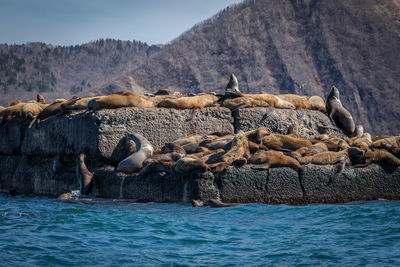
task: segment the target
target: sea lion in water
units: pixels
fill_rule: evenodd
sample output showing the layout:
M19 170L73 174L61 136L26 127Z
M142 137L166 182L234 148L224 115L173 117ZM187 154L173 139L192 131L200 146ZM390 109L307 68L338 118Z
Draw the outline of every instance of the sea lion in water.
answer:
M65 201L67 200L71 200L71 194L69 191L68 193L64 193L60 195L60 196L56 199Z
M92 181L93 175L87 168L85 162L85 155L86 154L82 153L77 156L76 161L76 173L78 181L80 185L80 191L82 195L86 195L90 193L92 185Z
M39 93L37 95L37 102L43 104L47 103L46 102L44 97Z
M123 91L121 92L109 95L93 101L92 105L93 109L93 110L108 109L112 109L124 107L138 107L143 108L154 107L154 104L150 101L149 101L138 95L133 94L128 92Z
M133 173L139 171L142 167L145 160L153 155L154 149L150 142L144 137L141 135L137 133L132 133L133 140L135 141L136 147L136 152L126 158L120 162L119 163L116 170L119 171L127 173Z
M326 109L331 120L335 122L337 126L344 130L348 135L352 135L355 130L355 125L353 119L351 115L343 106L340 100L340 94L338 89L334 86L332 86L331 91L327 98L326 105Z
M301 166L297 160L291 157L285 155L281 152L275 151L259 151L253 155L248 159L248 163L251 164L256 164L260 166L252 166L252 168L258 168L267 169L271 167L289 167L293 168L297 170L301 169Z

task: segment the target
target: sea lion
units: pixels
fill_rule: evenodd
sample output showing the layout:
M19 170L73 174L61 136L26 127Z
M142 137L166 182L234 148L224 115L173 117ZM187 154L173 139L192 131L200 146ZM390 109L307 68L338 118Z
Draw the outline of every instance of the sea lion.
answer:
M369 150L363 154L366 159L366 163L369 164L373 162L383 162L390 165L396 166L400 166L400 159L395 156L389 152L383 149L382 149L375 151Z
M361 125L357 125L357 126L352 136L353 137L361 138L360 137L364 134L364 127Z
M275 134L271 134L263 137L262 142L267 148L276 150L289 151L294 151L300 149L298 148L306 147L310 147L312 144L310 140L302 138L287 135Z
M200 200L195 200L194 198L191 202L192 207L200 207L204 205L204 202Z
M349 157L347 151L338 151L340 152L326 151L328 152L323 152L316 154L312 156L308 156L300 158L299 159L300 164L303 165L309 164L322 165L330 165L335 164L344 159L345 158L347 164L351 163L350 162Z
M92 183L93 173L90 172L86 166L85 161L85 155L86 154L82 153L77 156L76 161L76 174L78 181L80 185L80 191L82 195L86 195L90 193L92 185Z
M241 165L246 162L250 155L250 151L246 134L241 130L233 139L229 148L226 152L218 154L214 157L209 157L206 163L214 163L210 167L212 170L217 172L222 171L226 167L230 165L234 162L237 161L234 165L236 164Z
M5 109L3 106L0 106L0 112ZM1 118L1 117L0 116L0 118Z
M2 119L0 126L1 127L6 124L6 122L16 115L19 115L19 113L21 109L25 104L26 103L20 103L8 107L0 111L0 116Z
M383 149L384 149L390 152L394 155L398 157L400 157L400 136L393 136L388 138L380 139L378 140L373 142L371 145L372 148Z
M219 106L224 107L230 109L231 111L235 111L240 108L264 107L271 107L271 102L269 101L260 100L246 97L235 97L237 98L228 99L224 100Z
M65 193L64 193L60 195L60 196L56 199L65 201L67 200L71 200L71 193L69 192Z
M173 167L174 171L179 173L186 174L201 172L204 172L210 168L201 160L197 158L191 157L183 157L177 161Z
M310 109L311 107L311 105L306 96L301 96L293 94L282 94L276 96L279 97L279 98L290 103L295 106L296 109Z
M175 152L175 153L179 153L185 155L186 153L186 152L183 147L179 144L171 143L167 143L158 151L153 153L156 154L165 154Z
M104 97L105 96L96 96L94 97L76 98L69 101L64 102L61 106L61 110L62 108L63 112L66 112L74 110L86 110L88 106L88 103L92 100L98 100Z
M314 143L323 142L327 146L329 151L337 151L344 150L350 147L348 143L344 140L340 138L336 137L326 134L322 134L314 137L315 138L311 141Z
M22 101L20 98L14 101L8 106L11 106L9 107L14 106L18 104L22 103Z
M47 107L42 110L30 124L29 127L30 129L36 121L39 123L44 120L55 115L59 114L61 111L60 107L65 100L61 99L59 99L54 102Z
M220 200L216 199L211 199L207 201L207 205L213 208L230 207L236 206L241 204L237 203L225 203Z
M160 95L171 95L171 91L168 89L161 89L159 90L154 94L155 96Z
M364 133L361 137L357 138L356 136L355 139L351 138L352 139L347 140L349 145L353 147L357 147L361 149L366 151L372 143L372 138L370 134L368 133Z
M141 169L143 165L143 161L152 156L154 151L154 149L150 142L144 137L141 135L137 133L132 133L133 140L135 141L137 151L131 155L120 162L119 163L116 170L121 172L130 173L136 172L140 170Z
M175 161L169 160L159 159L148 162L147 161L146 166L144 161L143 167L144 166L139 173L139 175L143 175L144 176L154 172L158 173L165 172L169 172L171 171L173 166L175 163Z
M238 81L236 77L233 73L230 76L229 82L228 83L225 89L225 95L234 94L232 95L237 95L239 92L240 94Z
M336 125L345 131L348 135L352 135L355 130L355 125L353 119L351 115L343 106L340 100L340 94L338 89L334 86L332 86L331 91L327 98L326 105L326 109L331 120L336 123Z
M46 104L45 98L39 93L37 95L37 102L42 104Z
M324 100L319 96L311 96L308 100L311 106L310 108L313 110L318 110L322 112L326 112L326 104Z
M267 169L271 167L289 167L293 168L297 170L301 169L301 166L297 160L291 157L285 155L281 152L275 151L260 151L252 155L248 160L248 164L255 164L259 166L252 166L252 168L258 168Z
M20 117L21 117L24 119L29 119L27 118L34 119L35 119L37 115L41 113L43 109L41 107L38 103L25 103L21 108L19 112Z
M166 99L160 102L157 106L160 107L179 109L198 109L211 106L218 100L218 97L208 94L203 94L205 95L200 95L189 97L183 97L175 99Z
M262 126L255 130L247 132L246 135L249 141L251 141L255 143L260 144L262 143L262 139L263 137L271 134L269 130L266 127Z
M112 109L124 107L138 107L143 108L154 107L153 103L150 101L142 97L128 92L123 91L118 93L117 93L106 96L103 97L94 101L93 102L92 107L93 105L93 110L108 109Z

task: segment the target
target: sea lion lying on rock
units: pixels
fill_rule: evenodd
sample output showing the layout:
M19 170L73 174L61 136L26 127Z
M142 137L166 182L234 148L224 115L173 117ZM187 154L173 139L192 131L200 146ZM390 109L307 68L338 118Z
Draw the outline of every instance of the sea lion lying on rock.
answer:
M145 108L154 107L153 102L146 99L140 96L133 94L129 92L124 91L118 93L112 94L93 101L91 105L93 110L108 109L114 109L124 107L136 107Z
M131 155L120 162L116 170L119 171L127 173L133 173L139 171L142 167L145 160L153 155L154 148L151 144L146 138L141 135L137 133L132 133L136 145L136 149L137 151Z

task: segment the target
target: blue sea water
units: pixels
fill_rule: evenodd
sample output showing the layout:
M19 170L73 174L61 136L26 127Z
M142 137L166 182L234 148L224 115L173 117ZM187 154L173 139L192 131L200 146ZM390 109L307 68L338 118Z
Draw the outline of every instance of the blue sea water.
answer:
M113 201L99 201L88 204L63 202L47 198L13 197L0 195L0 266L7 266L189 266L285 266L302 265L335 266L400 266L400 201L355 202L341 205L315 205L299 206L251 204L227 208L193 208L189 205L152 203L138 204Z

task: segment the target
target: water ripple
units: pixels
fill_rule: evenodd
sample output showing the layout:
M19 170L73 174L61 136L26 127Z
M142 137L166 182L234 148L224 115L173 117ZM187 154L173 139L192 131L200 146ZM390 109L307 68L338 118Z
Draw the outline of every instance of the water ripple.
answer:
M0 195L0 259L8 265L94 266L103 265L111 266L126 265L152 266L156 265L169 266L186 266L190 265L203 266L215 265L220 266L265 266L322 265L326 266L351 265L371 265L400 266L400 201L355 202L341 205L271 206L260 204L242 205L224 209L196 208L180 204L160 204L154 203L140 204L103 200L82 203L62 202L46 198L12 197Z

